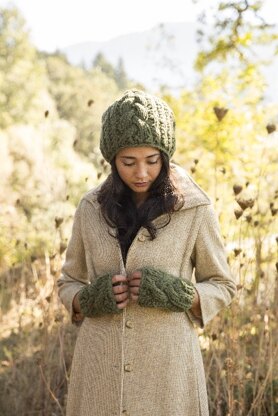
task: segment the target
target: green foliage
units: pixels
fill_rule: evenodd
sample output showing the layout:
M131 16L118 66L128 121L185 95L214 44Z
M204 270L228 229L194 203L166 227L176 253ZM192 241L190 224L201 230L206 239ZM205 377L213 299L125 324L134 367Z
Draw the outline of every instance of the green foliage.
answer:
M50 123L46 120L40 129L29 126L17 126L11 127L1 134L0 141L7 157L6 162L0 167L1 187L1 218L3 218L2 241L0 264L4 267L22 262L27 258L44 256L45 251L52 251L57 249L57 230L55 230L55 217L62 217L67 225L81 196L96 179L95 169L88 163L82 161L74 150L72 145L75 135L75 129L63 120ZM4 250L7 242L10 250Z
M75 149L87 157L94 152L98 142L100 127L101 115L105 109L117 95L119 91L115 81L106 74L98 69L94 69L87 71L81 68L71 66L62 55L53 56L46 57L46 66L49 79L49 90L57 106L57 110L60 118L69 121L76 129L76 136L74 144Z
M3 270L32 258L44 256L46 252L60 251L66 245L73 213L80 198L97 180L96 167L85 160L93 160L98 167L100 162L99 152L96 148L100 128L101 114L119 92L116 82L98 69L86 70L71 66L60 53L49 55L37 52L30 42L23 18L15 8L1 9L1 20L0 45L1 49L0 66L1 91L0 96L0 147L1 155L0 178L0 220L1 224L0 265ZM63 229L57 229L55 218L63 218ZM77 152L83 154L82 159Z
M116 67L113 67L113 66L105 57L101 52L99 52L94 59L92 68L96 69L107 75L109 78L114 79L117 85L120 90L124 90L128 88L130 84L130 82L128 79L124 66L124 62L122 58L119 58L118 62Z
M124 63L122 58L119 58L117 66L115 69L114 74L115 81L118 86L120 90L125 90L129 87L130 83L130 81L129 81L124 67Z
M25 28L25 21L15 8L1 9L0 10L0 128L6 128L14 123L23 122L37 122L41 117L43 113L43 104L47 99L44 87L46 81L43 64L37 60L37 52L34 47L30 44L28 34Z
M115 71L113 65L107 60L103 54L104 53L99 52L95 57L93 63L93 68L94 68L98 69L109 77L109 78L113 78L114 76Z
M201 49L197 57L195 64L195 68L200 71L216 61L230 66L239 61L243 67L259 59L263 60L256 52L260 46L259 53L263 52L262 46L273 44L273 52L277 46L278 35L275 26L267 23L263 18L261 14L263 3L261 0L237 0L228 2L220 1L214 8L213 27L209 35L206 28L207 22L206 14L201 17L201 27L198 32Z

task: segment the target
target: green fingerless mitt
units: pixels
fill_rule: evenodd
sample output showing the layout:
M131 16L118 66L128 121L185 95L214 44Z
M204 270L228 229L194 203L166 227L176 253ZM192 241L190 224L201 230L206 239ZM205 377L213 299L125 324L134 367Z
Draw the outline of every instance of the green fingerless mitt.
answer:
M191 308L193 301L195 292L194 285L189 281L174 277L172 275L150 268L144 268L140 270L142 274L139 292L138 304L141 306L150 307L157 307L166 309L177 312L185 311Z
M80 291L78 296L80 305L80 309L82 314L87 317L98 316L105 314L118 313L122 311L117 308L116 300L115 299L112 288L112 279L111 275L106 275L98 278L92 283L87 285Z

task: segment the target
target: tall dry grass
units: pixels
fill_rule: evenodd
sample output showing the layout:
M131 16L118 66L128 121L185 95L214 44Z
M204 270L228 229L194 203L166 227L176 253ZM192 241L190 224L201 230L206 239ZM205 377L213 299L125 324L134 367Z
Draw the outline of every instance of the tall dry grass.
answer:
M68 324L63 310L58 301L55 283L60 265L60 258L51 259L46 254L45 259L37 260L8 271L1 276L1 302L3 306L1 317L1 344L0 357L1 361L0 380L0 414L4 416L21 415L64 415L64 411L69 369L76 335L76 328Z

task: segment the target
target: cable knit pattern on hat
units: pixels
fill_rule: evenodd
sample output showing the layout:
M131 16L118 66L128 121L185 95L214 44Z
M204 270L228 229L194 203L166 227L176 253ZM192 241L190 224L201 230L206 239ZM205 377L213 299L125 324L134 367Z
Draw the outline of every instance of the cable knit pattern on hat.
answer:
M163 100L142 91L134 90L127 90L124 95L110 106L102 116L102 126L100 142L100 149L104 158L110 163L119 150L126 147L151 146L159 149L165 153L171 158L175 150L175 123L173 113L169 106Z
M186 311L191 308L193 302L195 290L193 285L190 281L186 281L159 270L151 268L142 268L141 271L142 275L139 293L138 303L140 306L151 307L156 307L168 309L172 311L179 312Z

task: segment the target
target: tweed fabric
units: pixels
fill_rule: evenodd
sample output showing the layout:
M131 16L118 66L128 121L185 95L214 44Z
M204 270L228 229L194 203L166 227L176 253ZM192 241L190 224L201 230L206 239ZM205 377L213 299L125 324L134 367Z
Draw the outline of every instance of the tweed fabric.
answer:
M175 125L173 113L169 107L163 100L142 91L134 90L128 90L122 97L114 102L104 113L102 117L102 125L100 143L100 149L104 158L110 163L119 150L126 147L151 146L159 149L165 153L171 158L175 150Z
M81 201L75 215L73 231L62 270L62 275L58 281L59 295L74 321L75 317L72 310L72 301L75 294L90 281L94 281L99 275L124 273L128 274L147 266L193 282L199 294L202 314L201 319L195 319L191 312L175 312L164 309L143 307L132 301L120 314L110 314L84 319L80 327L73 358L67 402L67 416L123 416L209 416L205 376L198 338L193 323L203 326L215 316L219 310L228 305L235 294L236 288L226 260L226 256L220 236L217 218L208 197L188 175L172 166L185 193L185 201L182 210L173 213L170 223L166 226L158 229L157 238L152 241L144 228L139 230L128 252L125 267L122 259L121 250L117 241L113 236L113 229L109 229L101 214L97 198L97 189L89 192ZM165 216L155 219L157 227L165 223ZM195 269L196 282L192 280Z
M84 316L88 317L97 316L108 313L119 313L120 311L117 307L116 301L113 293L112 282L112 276L109 274L97 278L94 282L87 285L82 289L78 295L80 306L81 312Z
M162 271L146 267L146 268L141 269L142 276L139 290L138 305L145 307L154 307L163 308L177 312L186 311L192 307L195 291L194 286L190 281L182 280Z

